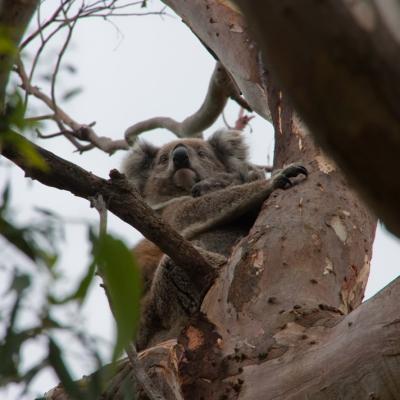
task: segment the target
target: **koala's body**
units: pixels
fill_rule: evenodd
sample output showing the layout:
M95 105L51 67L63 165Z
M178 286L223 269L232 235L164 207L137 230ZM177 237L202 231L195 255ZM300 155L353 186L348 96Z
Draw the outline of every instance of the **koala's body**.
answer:
M125 173L151 206L160 213L161 217L186 238L194 243L208 260L217 268L223 264L235 243L248 233L262 204L274 189L283 188L291 184L288 178L307 173L304 167L293 165L283 170L267 182L263 171L249 163L247 159L247 148L243 142L241 132L233 131L218 131L209 140L195 139L183 139L174 141L158 148L143 142L137 144L125 161L123 168ZM201 282L191 282L184 270L167 257L153 244L143 240L136 248L136 253L143 272L145 284L145 294L142 306L142 316L137 339L137 345L139 350L165 339L176 337L188 317L199 309L204 292Z

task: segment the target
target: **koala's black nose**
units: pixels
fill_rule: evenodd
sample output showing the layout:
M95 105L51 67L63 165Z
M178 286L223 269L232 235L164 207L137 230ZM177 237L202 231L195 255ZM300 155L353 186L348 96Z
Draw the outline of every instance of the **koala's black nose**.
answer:
M188 151L187 151L186 147L182 146L183 145L178 145L173 151L172 155L175 168L178 169L182 168L186 168L190 166L189 159Z

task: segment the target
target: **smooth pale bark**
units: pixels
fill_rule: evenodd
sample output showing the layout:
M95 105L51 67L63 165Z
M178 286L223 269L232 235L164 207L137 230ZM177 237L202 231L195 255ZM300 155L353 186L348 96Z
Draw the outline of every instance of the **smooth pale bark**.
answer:
M218 59L230 73L252 109L265 118L270 121L270 114L268 108L266 88L262 76L263 69L260 60L259 48L250 34L248 25L236 6L232 2L213 0L208 1L200 0L183 1L179 0L162 0L181 17L183 21L206 47L214 58Z
M186 2L174 1L175 9L185 21L220 58L237 82L251 105L261 114L267 115L265 101L268 93L269 106L276 131L275 167L301 160L311 172L308 180L286 191L278 191L265 204L250 234L235 246L230 259L204 300L201 313L194 315L177 339L143 351L140 358L152 379L162 390L167 399L303 399L354 399L360 394L365 398L399 399L400 314L397 302L400 294L400 282L396 282L359 308L367 280L376 222L349 187L335 165L313 145L307 131L280 90L272 84L271 76L266 72L251 42L236 40L231 35L240 33L243 19L237 22L240 15L227 1ZM103 398L114 399L121 398L123 382L131 378L130 364L122 362ZM230 15L229 10L235 11L232 24L214 22L213 15ZM48 394L47 399L67 399L61 387ZM206 21L198 6L214 12ZM333 1L313 2L319 10L322 3L333 7ZM312 76L315 87L322 82L318 75ZM337 105L338 97L331 96L332 109ZM281 0L276 6L297 3ZM319 93L315 92L303 94L303 99ZM219 37L231 37L217 45ZM293 54L298 56L306 41ZM387 86L382 96L391 92ZM344 28L340 25L337 32L342 33ZM279 32L285 37L286 29ZM252 75L260 67L258 74Z

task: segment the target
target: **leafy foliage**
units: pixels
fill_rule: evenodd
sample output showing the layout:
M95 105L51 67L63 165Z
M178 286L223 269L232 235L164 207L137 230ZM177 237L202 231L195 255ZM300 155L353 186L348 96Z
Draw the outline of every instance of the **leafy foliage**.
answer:
M110 234L104 233L98 239L92 234L90 235L93 246L93 253L94 259L105 282L106 288L116 322L117 326L117 336L114 351L113 360L116 360L123 350L133 339L135 335L139 319L139 304L141 293L139 270L130 250L122 241L111 236Z
M19 253L24 255L30 267L14 267L10 283L2 295L5 300L0 309L0 313L5 329L0 335L0 387L13 382L22 383L26 391L34 378L45 368L52 368L71 397L75 399L96 399L103 391L107 382L115 371L114 367L102 368L106 361L101 358L95 339L72 324L55 320L52 316L57 314L60 307L80 307L86 299L95 276L96 265L98 266L107 284L107 292L110 297L116 321L117 331L112 360L116 359L134 336L139 316L140 282L139 272L130 250L121 240L115 238L109 234L105 234L98 238L91 233L89 237L92 244L92 257L81 279L72 290L70 294L61 299L53 293L54 284L63 278L57 271L57 261L60 256L57 243L64 238L60 227L63 223L58 216L48 210L37 209L41 218L23 226L16 223L12 217L10 185L7 185L2 193L0 207L0 236ZM97 372L79 382L75 382L67 363L69 347L64 345L57 337L59 331L68 332L89 356L95 361ZM44 337L47 338L47 354L27 370L23 364L24 345ZM35 290L36 282L42 274L49 283L43 297L40 309L35 311L30 309L29 298ZM24 322L27 313L36 313L35 322L27 326Z
M17 151L24 159L30 165L45 171L47 166L43 159L38 153L28 142L21 140L20 136L15 134L15 130L22 132L31 130L39 125L37 121L30 121L25 119L25 106L22 98L18 91L14 91L12 95L8 96L7 103L5 111L0 119L0 147L2 143L11 144L16 147Z

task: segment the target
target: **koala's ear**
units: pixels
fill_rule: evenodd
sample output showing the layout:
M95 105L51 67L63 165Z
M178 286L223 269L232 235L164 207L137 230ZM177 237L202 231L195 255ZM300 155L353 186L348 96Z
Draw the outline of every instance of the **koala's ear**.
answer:
M212 135L208 140L209 144L211 145L214 150L216 155L220 160L227 168L229 170L235 169L238 161L246 162L248 157L248 147L245 143L243 139L243 132L236 130L219 130Z
M154 160L159 150L159 148L145 141L137 141L132 150L123 161L122 166L122 170L129 180L133 183L140 193L143 193L143 189L146 181L147 180L152 169Z

